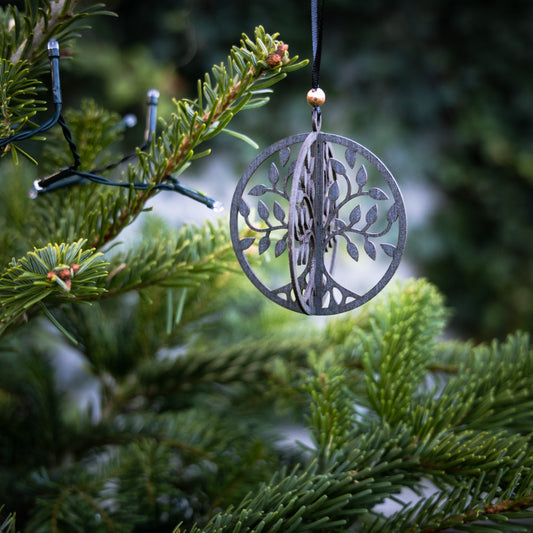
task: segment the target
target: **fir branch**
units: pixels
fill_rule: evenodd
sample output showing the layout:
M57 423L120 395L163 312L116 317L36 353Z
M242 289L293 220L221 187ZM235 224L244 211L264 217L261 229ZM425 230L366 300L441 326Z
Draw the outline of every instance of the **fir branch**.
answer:
M529 335L519 333L509 336L504 342L495 342L488 346L471 347L468 343L462 350L457 344L455 348L461 356L461 361L456 374L445 383L438 394L421 395L411 411L411 418L414 430L422 441L432 435L438 435L453 428L488 429L498 430L504 428L521 432L530 427L532 418L531 411L533 404L533 351L531 347Z
M11 54L9 59L13 64L23 59L34 62L41 59L45 52L47 42L53 38L64 41L69 39L81 28L76 27L78 22L89 15L112 15L112 13L100 9L104 4L96 4L78 13L74 12L81 0L39 0L37 8L32 8L30 0L25 0L25 12L22 18L13 13L14 34L26 35L24 39ZM23 31L16 26L24 25Z
M348 462L336 463L335 470L324 473L318 473L317 464L313 463L304 470L296 468L289 474L282 472L280 476L275 476L269 484L262 485L254 494L244 499L238 507L216 515L203 527L193 526L189 533L222 533L236 531L272 532L277 531L285 533L306 531L345 531L372 507L384 499L385 495L398 491L403 476L392 474L395 465L391 465L390 473L383 472L383 478L378 482L370 475L366 476L349 468Z
M431 284L423 281L409 280L404 286L396 285L384 297L377 300L375 305L369 308L362 342L364 351L362 358L366 376L366 388L370 405L383 420L394 423L402 419L409 408L411 399L423 381L436 344L436 337L440 335L446 322L447 315L442 303L442 298Z
M202 229L185 225L178 234L153 236L150 240L143 241L140 246L133 248L124 254L118 254L113 257L110 273L106 279L107 297L134 290L139 290L151 286L182 287L194 287L204 282L210 277L229 270L233 256L226 229L219 220L218 226L206 221Z
M8 137L13 130L17 131L30 123L30 119L39 111L44 110L43 106L44 102L32 98L41 87L40 81L31 77L29 64L25 62L21 62L14 64L9 61L4 59L0 59L0 106L1 120L0 137Z
M318 460L321 469L325 469L327 464L334 459L345 444L353 429L354 421L354 399L352 395L346 393L345 379L343 375L344 369L340 366L334 366L326 372L317 371L317 375L305 383L311 396L310 409L310 423L313 430L312 434L316 443Z
M13 259L11 264L0 277L0 334L3 333L25 314L31 313L38 304L48 298L59 300L86 300L102 293L106 290L97 283L107 275L107 263L100 258L103 254L82 249L86 241L80 240L72 244L50 244L43 248L34 250L18 260Z
M154 185L165 181L172 175L178 175L190 165L191 161L210 152L194 153L200 145L222 132L237 113L248 108L252 109L269 102L263 95L263 89L280 81L290 72L306 65L308 61L298 61L298 56L289 59L287 45L266 33L262 27L256 27L254 42L244 34L239 48L234 45L226 65L214 66L212 72L215 83L211 83L211 77L206 75L204 83L198 82L198 97L194 100L185 99L175 102L176 110L171 121L153 143L148 153L138 151L138 165L129 167L126 174L129 183L140 182ZM153 188L129 196L127 204L122 206L119 215L93 243L94 247L102 247L138 216L149 198L157 192Z
M23 13L13 6L8 6L5 11L0 11L0 18L7 18L9 23L0 25L0 53L1 69L0 83L1 90L0 103L2 115L0 133L3 138L9 137L31 123L31 119L36 113L45 109L43 101L35 100L35 92L45 88L38 79L48 67L46 43L52 38L64 44L76 36L78 31L87 28L80 25L80 21L91 15L112 14L101 10L102 4L96 4L78 12L74 12L80 0L39 0L35 3L30 0L25 0ZM13 144L2 147L0 156L11 150L16 164L18 153L30 159L32 158L17 146Z
M516 521L533 517L533 495L531 489L533 479L531 470L514 470L514 478L505 490L499 485L504 476L504 470L496 473L497 482L488 489L482 475L479 480L472 480L455 488L449 487L448 490L438 492L427 498L422 498L415 504L404 504L402 509L385 520L378 518L368 530L368 533L380 533L384 531L392 533L438 533L443 531L456 530L475 532L480 531L490 531L506 533L510 531L521 531L525 533L531 529L526 525Z
M65 527L74 527L80 531L100 527L103 522L109 532L117 531L117 527L108 509L109 505L100 496L103 489L101 476L90 475L73 468L67 468L64 472L58 471L52 479L43 471L35 474L32 480L33 490L39 490L41 498L38 504L31 511L28 529L34 531L45 529L56 533L63 531Z
M73 16L73 10L80 0L50 0L48 3L48 10L46 11L39 9L40 17L34 21L34 26L28 36L13 53L10 58L12 63L16 63L24 57L30 59L34 52L46 42L49 40L50 26L53 30L55 26L66 19Z
M245 383L249 394L254 394L274 378L274 363L277 358L283 359L289 356L295 361L304 359L310 346L317 337L309 337L309 344L303 344L301 340L262 339L252 344L247 340L217 352L215 356L210 352L192 349L185 355L174 360L164 360L155 366L151 360L139 366L134 379L125 380L123 385L110 400L106 410L118 413L127 406L142 398L143 402L151 402L157 399L161 410L174 409L190 405L194 399L196 391L204 393L208 390L217 391L221 385L230 386Z
M0 524L0 533L16 533L16 522L14 514L8 514ZM4 507L3 504L0 508L0 519L4 512Z

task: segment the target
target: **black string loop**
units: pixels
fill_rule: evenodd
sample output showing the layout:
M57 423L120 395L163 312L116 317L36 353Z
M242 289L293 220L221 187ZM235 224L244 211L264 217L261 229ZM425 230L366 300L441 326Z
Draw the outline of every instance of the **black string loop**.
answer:
M311 0L311 12L312 34L313 63L312 66L312 88L315 89L319 88L319 81L322 47L323 25L323 14L324 0Z

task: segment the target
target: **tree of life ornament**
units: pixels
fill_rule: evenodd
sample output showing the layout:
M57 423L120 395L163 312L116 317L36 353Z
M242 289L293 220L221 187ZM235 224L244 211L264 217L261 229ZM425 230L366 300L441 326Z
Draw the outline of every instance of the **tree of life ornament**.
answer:
M286 308L311 315L331 315L351 310L365 303L383 289L398 267L406 242L407 222L401 193L392 175L380 159L363 146L345 137L321 132L319 126L311 133L292 136L273 144L259 155L246 170L237 186L232 202L230 227L233 246L240 265L253 284L268 298Z

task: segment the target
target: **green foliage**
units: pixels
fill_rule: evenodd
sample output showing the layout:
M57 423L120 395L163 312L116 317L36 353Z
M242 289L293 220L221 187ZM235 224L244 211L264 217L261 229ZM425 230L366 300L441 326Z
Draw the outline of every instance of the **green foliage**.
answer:
M25 0L23 12L11 5L0 9L0 78L1 88L0 107L2 111L2 122L0 133L2 138L8 137L30 125L30 119L38 112L43 110L44 101L35 99L36 91L43 90L42 83L38 78L43 75L47 66L47 44L49 40L54 39L67 46L81 29L87 29L81 22L90 15L111 14L100 9L104 4L96 4L87 8L77 11L79 0L62 0L58 1L42 0L36 3L29 0ZM16 161L17 152L27 155L16 146L10 145L1 149L0 156L11 150Z
M0 530L23 532L149 532L328 531L433 532L457 529L465 531L528 531L523 519L533 519L532 419L533 395L533 349L528 333L510 334L505 341L478 345L442 340L449 314L437 289L422 279L393 286L358 312L322 323L291 314L266 302L236 270L226 229L220 224L171 228L157 217L146 217L133 241L118 246L117 238L146 208L155 191L113 190L85 183L31 200L24 193L38 171L22 163L16 168L5 158L2 162L0 210L0 344L0 502L5 505ZM174 100L174 113L162 119L152 143L111 176L118 180L156 185L185 170L195 160L208 154L207 142L222 132L238 112L265 105L270 86L304 63L288 56L285 45L260 27L197 84L196 99ZM32 121L38 104L30 88L44 70L44 38L73 38L73 24L101 8L97 6L65 19L78 2L41 2L27 4L23 15L11 7L1 11L3 88L15 96L4 100L6 113L20 121ZM64 112L86 170L114 161L122 140L118 115L85 100L80 109ZM71 163L71 155L61 135L51 132L43 154L36 149L39 175ZM399 507L392 515L382 506L392 501ZM13 33L8 32L10 16L17 19ZM60 332L36 316L42 312ZM12 61L14 53L22 54L20 63ZM19 107L19 96L29 105Z
M222 132L237 112L264 104L269 100L264 96L265 86L274 84L285 77L286 73L303 66L305 62L289 57L283 44L259 27L255 33L255 42L244 36L240 47L233 47L226 68L222 65L213 68L213 84L209 75L200 83L197 100L175 100L176 112L145 152L137 150L135 162L116 177L126 181L146 184L148 189L138 192L131 187L118 189L91 184L71 188L60 194L48 194L30 209L30 217L17 215L11 206L5 226L12 226L14 216L21 226L13 228L9 240L26 239L29 246L75 242L84 239L93 250L101 249L111 242L146 209L144 204L157 193L152 187L183 171L194 160L207 154L210 150L194 151L203 143ZM207 232L185 229L177 240L148 241L137 250L114 258L109 279L110 295L154 285L186 287L199 283L222 266L229 252L226 233L212 227ZM59 259L57 263L47 264L35 272L36 265L17 264L2 275L6 301L2 303L2 332L22 316L35 314L41 302L60 288L76 301L92 301L107 290L102 283L92 291L80 283L80 275L71 276L74 290L70 292L60 276L46 280L48 273L70 263ZM65 112L81 161L81 168L89 170L95 166L106 165L112 158L113 150L122 137L118 116L98 107L94 102L83 102L80 110ZM46 28L47 36L67 40L73 36L70 30L78 20L90 14L101 13L96 5L78 14L72 14L77 2L42 2L36 10L27 3L25 16L9 11L17 20L24 20L25 32ZM27 78L39 72L39 54L31 62L12 64L9 56L4 59L5 65L13 65L2 79L4 91L16 90L13 97L5 99L5 117L19 111L18 95L21 91L26 99L29 95ZM54 134L43 155L49 168L73 164L65 141ZM31 56L28 51L32 46L38 51L37 38L29 38L24 41L23 56ZM20 108L32 115L36 110L26 105ZM23 22L15 22L15 34ZM6 48L6 53L13 50L14 42ZM199 247L204 241L209 253Z
M15 518L13 515L9 515L4 519L2 523L0 523L0 531L3 533L14 533L16 532L15 525ZM0 506L0 511L2 511L2 509Z
M23 449L27 441L15 423L25 426L36 416L35 434L50 435L30 464L19 465L20 493L5 500L30 531L78 524L104 531L169 531L181 521L181 531L328 531L442 531L460 526L464 531L477 531L483 520L495 531L528 531L519 521L532 516L531 421L533 347L527 334L511 335L505 342L488 345L451 344L438 339L446 316L439 293L425 281L409 281L368 305L362 313L329 321L327 329L307 330L305 337L278 333L278 338L248 337L215 350L210 342L198 342L206 330L205 311L189 304L183 307L183 327L171 335L164 335L165 303L138 299L126 314L113 305L93 315L93 308L75 307L59 315L62 325L79 338L80 355L101 388L99 415L93 420L55 391L51 371L35 353L30 359L8 351L1 356L6 378L1 385L3 424L15 433L4 436L1 448L16 453L6 442ZM289 447L279 444L279 428L289 423L295 427L308 427L312 445ZM434 493L411 502L400 499L404 487L419 492L431 482ZM383 515L377 506L391 498L403 502L394 516ZM14 409L16 405L33 405L20 421ZM262 314L258 308L245 319L260 325ZM392 357L399 380L389 388ZM24 511L14 502L25 495L29 504ZM229 279L219 271L207 281L212 289L216 278ZM41 390L42 401L29 403L35 390ZM402 336L387 334L393 323ZM32 380L47 376L38 389ZM116 349L109 335L116 334Z
M76 10L81 0L42 0L35 2L24 0L24 8L21 12L16 6L10 5L0 9L1 39L1 46L0 50L2 57L8 58L14 63L24 60L31 60L33 64L39 64L42 68L47 52L47 42L53 39L67 43L77 36L79 31L89 27L81 25L81 21L91 15L112 15L112 13L101 9L104 4L94 4L79 11Z
M31 126L31 118L38 112L44 110L43 106L44 102L34 98L38 90L42 89L40 80L29 78L30 70L27 63L23 61L14 64L10 60L2 58L0 61L0 86L2 89L0 100L0 110L2 119L0 130L0 135L2 138L9 137L13 131L18 131L26 127ZM13 156L16 162L17 146L11 146Z
M33 307L49 298L61 301L70 299L85 300L93 299L106 290L98 284L107 274L107 264L101 257L102 253L95 253L93 249L82 250L86 241L81 240L72 244L50 244L44 248L36 249L20 259L13 259L10 267L6 269L0 278L0 333L2 333Z

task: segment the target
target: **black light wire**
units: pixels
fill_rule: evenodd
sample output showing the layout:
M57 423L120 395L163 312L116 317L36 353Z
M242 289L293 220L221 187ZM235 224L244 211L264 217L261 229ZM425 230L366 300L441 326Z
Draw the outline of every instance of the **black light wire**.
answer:
M0 139L0 148L16 142L28 139L48 130L61 120L62 104L62 99L60 86L59 67L59 46L57 41L49 41L48 46L48 54L50 61L50 68L52 83L52 98L55 108L54 114L51 118L41 125L31 129L24 130L15 134L8 138Z
M174 176L168 176L165 182L156 184L144 183L117 182L101 176L101 172L115 168L137 157L137 152L130 153L115 162L100 168L87 172L79 170L81 163L81 158L71 132L62 114L62 101L59 72L59 46L57 41L49 41L48 46L52 84L52 98L55 108L54 115L43 124L32 129L25 130L6 138L0 140L0 148L16 142L28 139L48 130L57 123L61 127L63 135L68 145L74 161L71 166L63 168L48 176L34 181L34 187L30 192L31 198L69 186L75 185L87 180L104 185L141 190L164 190L176 192L199 202L214 210L222 209L222 204L196 190L183 185ZM157 120L156 110L159 96L159 92L153 89L148 92L148 108L144 141L139 150L145 150L150 146L155 132Z

